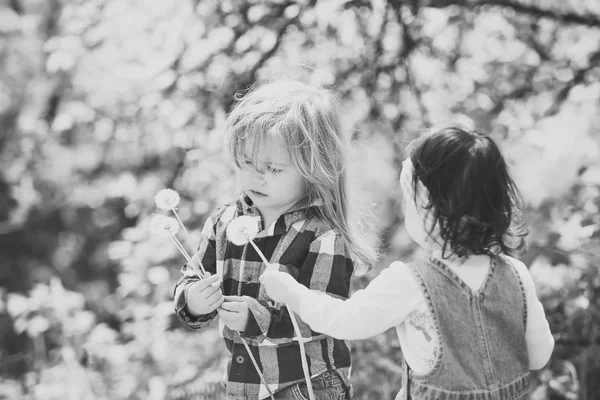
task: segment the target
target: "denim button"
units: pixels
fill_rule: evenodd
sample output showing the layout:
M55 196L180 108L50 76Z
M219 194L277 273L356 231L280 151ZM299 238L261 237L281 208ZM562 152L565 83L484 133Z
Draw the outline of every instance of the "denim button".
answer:
M248 283L252 282L253 278L251 275L247 275L249 276L246 276L246 282L248 282Z
M237 356L236 361L236 362L240 364L244 362L244 357L242 356Z

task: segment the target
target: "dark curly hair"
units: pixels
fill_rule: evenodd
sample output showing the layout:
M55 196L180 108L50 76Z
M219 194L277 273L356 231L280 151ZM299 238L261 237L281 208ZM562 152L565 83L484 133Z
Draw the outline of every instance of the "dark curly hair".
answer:
M417 197L417 178L429 191L428 204L423 206L427 213L433 213L433 223L428 232L430 236L437 225L443 242L442 256L446 257L447 252L458 256L481 255L496 256L502 253L510 255L524 247L527 230L521 218L522 199L517 187L510 175L504 158L496 142L488 135L459 126L452 125L437 129L420 139L411 152L410 157L414 166L413 185L416 203Z

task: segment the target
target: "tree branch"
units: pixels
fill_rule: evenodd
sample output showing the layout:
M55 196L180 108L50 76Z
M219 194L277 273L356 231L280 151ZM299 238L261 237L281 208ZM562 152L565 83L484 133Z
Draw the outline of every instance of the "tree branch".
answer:
M518 13L532 16L538 18L546 18L567 24L575 24L593 27L600 27L600 16L589 14L578 14L574 12L565 12L523 4L522 3L508 0L481 0L473 2L475 6L484 5L489 5L509 8Z
M470 9L484 5L497 6L505 8L509 8L518 13L538 18L547 18L565 24L573 24L594 27L600 27L600 16L589 13L587 14L580 14L571 11L567 12L525 4L518 1L510 0L423 0L421 7L425 6L437 8L442 8L453 5L464 7Z
M572 89L578 85L584 83L587 73L596 67L600 61L600 49L592 54L588 62L588 66L575 71L574 76L558 93L554 100L553 104L548 108L544 114L545 117L555 115L560 109L560 107L568 97Z
M399 57L399 62L404 66L406 73L406 82L409 88L413 93L417 102L421 114L422 120L425 125L429 125L431 120L430 120L427 109L423 101L423 97L422 92L415 78L410 61L410 55L417 47L419 41L412 36L410 30L410 23L407 23L404 19L400 7L397 7L392 4L396 13L396 17L403 30L403 48Z
M9 3L9 8L11 8L16 14L21 15L23 14L24 10L20 0L10 0Z

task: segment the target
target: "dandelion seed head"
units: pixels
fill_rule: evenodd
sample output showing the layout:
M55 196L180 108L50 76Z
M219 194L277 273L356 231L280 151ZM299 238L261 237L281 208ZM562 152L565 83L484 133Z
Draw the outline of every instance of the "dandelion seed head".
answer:
M178 222L174 218L163 215L153 215L150 225L150 229L152 233L165 237L168 237L176 235L179 229Z
M239 246L246 244L256 236L259 230L258 219L257 217L247 216L242 216L232 220L227 227L226 232L227 237L230 241Z
M155 199L156 205L161 209L168 211L174 209L178 205L180 201L180 197L177 191L170 189L162 189L156 194Z

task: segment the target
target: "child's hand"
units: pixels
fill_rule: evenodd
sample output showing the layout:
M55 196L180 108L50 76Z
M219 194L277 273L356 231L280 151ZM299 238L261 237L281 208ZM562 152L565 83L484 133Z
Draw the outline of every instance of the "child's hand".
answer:
M248 304L242 296L224 296L224 301L221 306L217 311L220 317L226 326L233 330L240 331L244 331L248 322L249 312Z
M271 299L277 302L289 304L295 288L300 285L290 274L271 269L262 274L259 279L265 287L266 292Z
M193 315L201 315L208 314L215 310L223 303L224 299L222 292L218 283L220 276L218 275L213 275L193 283L187 290L187 307L189 312Z

